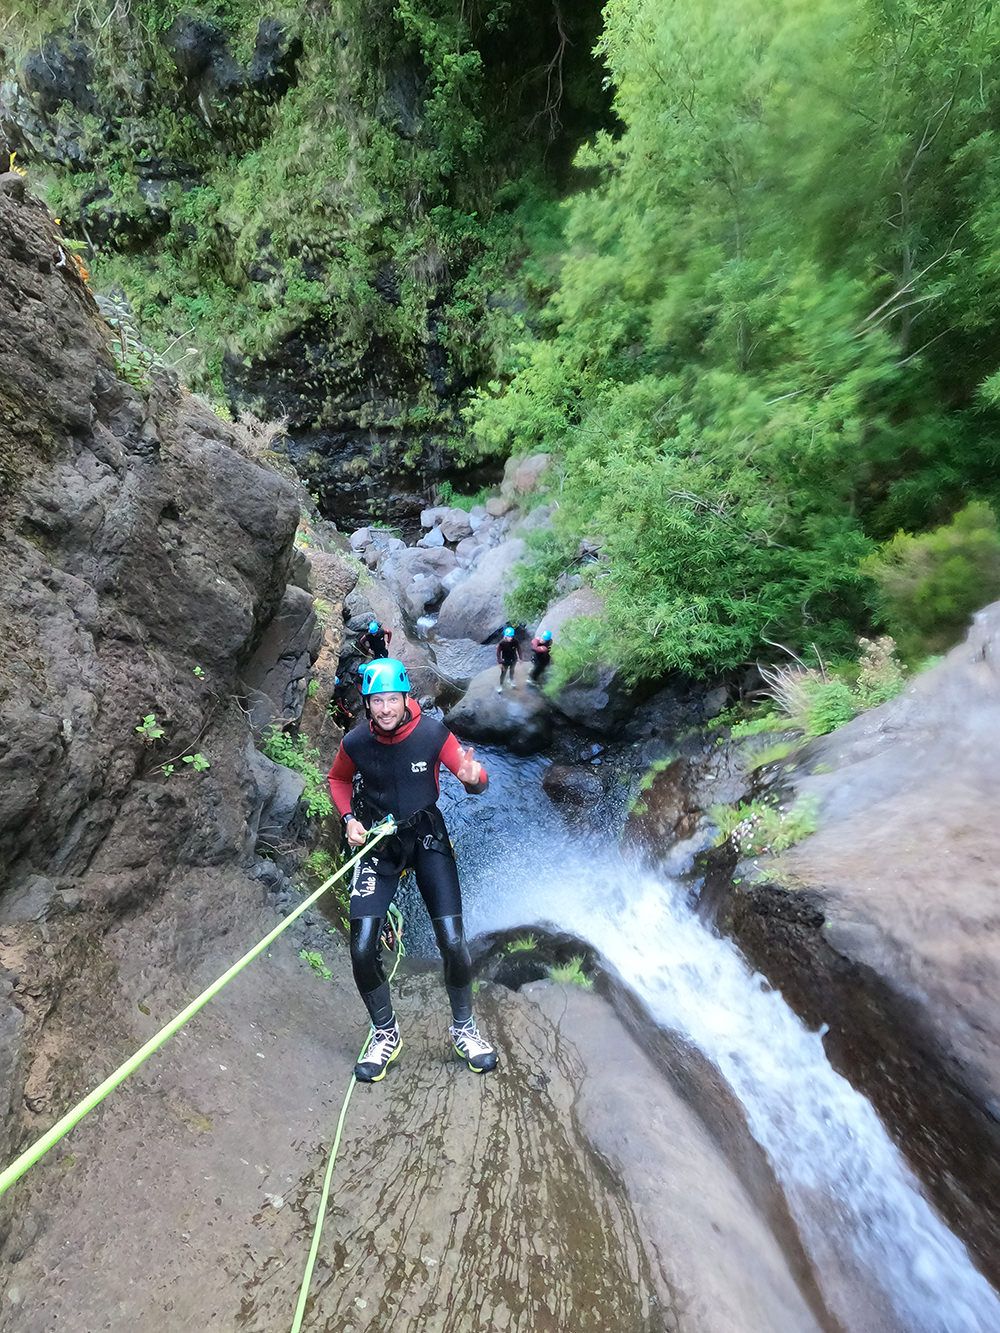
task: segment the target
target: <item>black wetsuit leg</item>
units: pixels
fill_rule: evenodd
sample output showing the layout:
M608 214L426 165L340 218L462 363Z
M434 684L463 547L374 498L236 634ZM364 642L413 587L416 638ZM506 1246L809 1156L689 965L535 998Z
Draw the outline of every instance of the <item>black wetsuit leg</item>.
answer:
M353 973L361 997L369 1013L373 1025L377 1027L389 1027L395 1021L389 986L385 978L381 960L380 939L384 917L366 917L352 918L350 925L350 942Z
M380 938L385 918L396 891L405 861L407 849L398 834L377 846L356 865L351 884L350 907L350 937L352 968L356 984L375 1027L389 1027L394 1020L389 988L381 962Z
M414 852L413 864L418 887L429 914L444 964L444 980L455 1024L463 1023L472 1016L472 971L471 960L463 929L461 894L457 866L449 845L440 837L433 848L426 848L419 837Z
M550 663L550 657L547 655L535 654L531 674L531 679L534 683L538 683L542 678Z

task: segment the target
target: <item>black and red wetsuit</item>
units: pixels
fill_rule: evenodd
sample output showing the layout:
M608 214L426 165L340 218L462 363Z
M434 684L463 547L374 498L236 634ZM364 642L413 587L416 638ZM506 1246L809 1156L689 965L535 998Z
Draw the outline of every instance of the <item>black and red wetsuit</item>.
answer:
M393 634L392 630L384 628L373 633L366 629L356 641L359 651L367 657L374 659L381 659L388 656L388 650Z
M386 1026L393 1012L377 946L383 923L404 869L412 867L445 961L445 980L456 1022L464 1021L471 1013L471 962L463 934L461 894L457 868L438 801L440 764L456 775L462 761L460 744L444 724L423 714L413 698L407 701L408 717L393 734L381 734L367 719L345 735L328 776L332 799L342 818L352 813L354 778L360 773L362 785L360 816L365 824L392 813L399 827L396 834L379 842L357 865L352 882L350 904L352 962L356 982L375 1026ZM477 785L463 784L471 794L485 791L488 779L484 768Z
M541 680L551 661L551 641L546 641L537 635L531 640L532 656L533 664L530 679L536 683Z

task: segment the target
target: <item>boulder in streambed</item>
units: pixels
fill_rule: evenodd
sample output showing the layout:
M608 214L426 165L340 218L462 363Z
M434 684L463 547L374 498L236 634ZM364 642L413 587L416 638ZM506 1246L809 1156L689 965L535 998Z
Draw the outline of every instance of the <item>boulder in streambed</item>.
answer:
M482 555L470 577L451 591L442 604L437 625L437 634L443 638L465 638L483 642L505 622L505 596L513 584L514 568L525 552L525 543L518 538L504 543Z
M419 546L396 549L384 558L380 572L382 577L401 609L415 621L425 610L438 604L445 595L446 590L442 580L456 569L457 561L455 554L443 546L426 548Z
M495 666L479 672L472 680L462 698L446 717L449 727L464 738L504 745L515 753L524 755L536 752L546 746L551 734L551 709L544 697L521 680L516 686L497 693L499 670Z
M634 699L623 683L616 667L598 662L594 667L589 679L582 679L563 686L553 697L552 702L561 714L571 722L601 733L614 731L633 708ZM582 587L561 598L549 607L539 623L539 629L551 630L554 636L553 657L558 656L560 635L572 621L584 618L600 621L604 614L604 599L590 587Z

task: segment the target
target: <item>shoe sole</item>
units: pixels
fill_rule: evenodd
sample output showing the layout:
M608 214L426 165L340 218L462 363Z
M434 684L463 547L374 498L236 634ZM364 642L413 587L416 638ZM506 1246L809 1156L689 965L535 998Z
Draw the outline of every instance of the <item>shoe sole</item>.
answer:
M373 1083L378 1082L383 1080L389 1067L400 1053L402 1044L401 1040L397 1045L379 1073L370 1078L359 1078L355 1071L355 1078L357 1082Z
M487 1068L480 1068L472 1064L461 1050L457 1046L453 1045L453 1049L470 1071L482 1075L488 1072L493 1072L497 1066L497 1062Z

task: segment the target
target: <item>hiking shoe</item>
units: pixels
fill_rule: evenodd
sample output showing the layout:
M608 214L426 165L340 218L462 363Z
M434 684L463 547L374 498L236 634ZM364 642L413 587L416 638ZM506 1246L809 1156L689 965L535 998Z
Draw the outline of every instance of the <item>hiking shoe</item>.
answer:
M496 693L501 694L502 694L503 691L503 687L504 686L500 685L496 687Z
M381 1081L384 1077L389 1064L399 1056L401 1048L401 1040L398 1025L395 1021L390 1027L378 1028L372 1027L360 1059L354 1069L354 1075L357 1081L367 1083Z
M450 1026L449 1033L455 1052L466 1062L470 1070L479 1073L491 1072L497 1066L497 1056L495 1051L479 1032L475 1018L473 1017L462 1024Z

